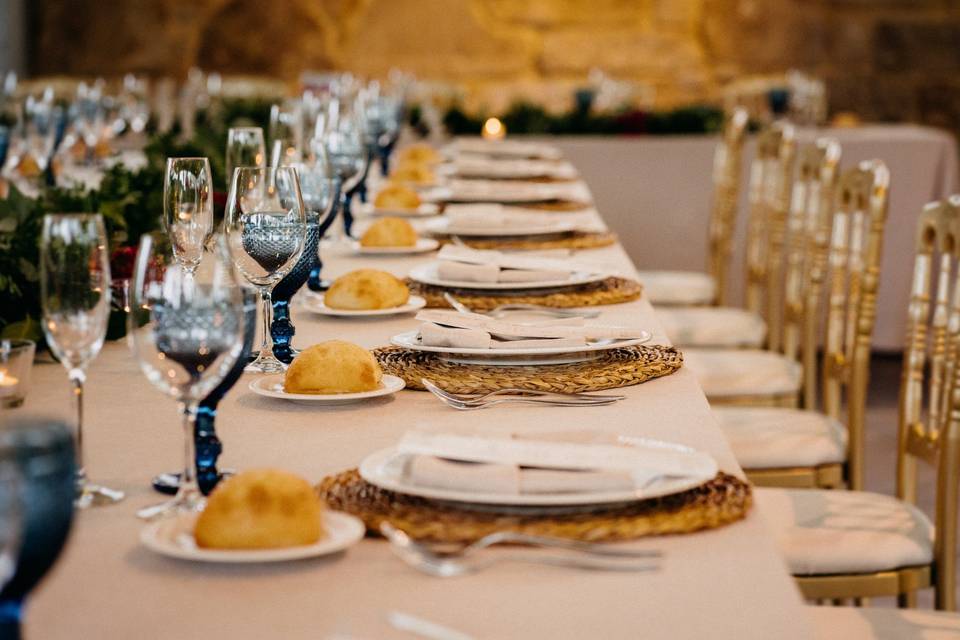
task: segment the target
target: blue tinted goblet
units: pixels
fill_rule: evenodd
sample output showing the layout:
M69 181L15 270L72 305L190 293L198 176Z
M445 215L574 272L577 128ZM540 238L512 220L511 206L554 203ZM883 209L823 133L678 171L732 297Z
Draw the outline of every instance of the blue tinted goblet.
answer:
M27 595L40 581L56 561L66 541L73 517L75 492L76 460L71 432L64 423L36 418L21 419L12 422L0 432L0 460L12 462L17 469L21 532L15 572L0 592L0 638L19 639L23 604Z

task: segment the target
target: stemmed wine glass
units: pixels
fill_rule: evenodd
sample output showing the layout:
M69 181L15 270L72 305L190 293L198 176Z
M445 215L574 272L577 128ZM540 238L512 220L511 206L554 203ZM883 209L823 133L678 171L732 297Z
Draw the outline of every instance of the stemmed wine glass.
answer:
M306 237L306 214L296 168L288 166L269 168L240 167L235 170L228 199L224 227L233 260L244 277L261 292L263 337L259 355L248 367L248 371L275 373L284 371L284 365L273 354L270 330L271 318L271 290L298 263L304 248Z
M202 259L205 246L213 232L214 221L212 177L208 158L168 158L164 182L164 225L171 242L174 256L188 274L193 274Z
M357 114L345 111L341 101L332 100L326 113L317 120L316 133L313 143L319 153L321 149L328 159L333 176L340 180L341 187L340 206L346 235L350 236L352 229L351 202L354 190L364 178L369 159L368 146L365 139L364 127Z
M140 510L137 515L145 519L178 511L195 511L202 507L203 499L196 482L194 447L194 430L198 405L224 378L242 353L244 330L243 292L235 274L225 242L221 239L204 252L196 269L192 273L171 259L170 253L150 234L140 239L132 285L131 310L128 316L128 343L143 372L151 383L177 401L183 419L184 441L184 463L179 489L173 500Z
M123 499L125 493L88 482L83 462L83 388L87 367L101 350L105 337L110 308L111 282L107 252L107 241L102 217L98 214L49 214L44 216L41 249L41 299L43 311L43 329L47 342L54 354L67 370L76 402L77 420L76 432L78 465L77 474L77 504L78 508L118 502Z
M293 101L288 101L283 104L274 104L271 108L269 128L269 134L271 149L271 166L277 166L300 161L302 152L303 134L303 116L299 104Z
M263 131L260 127L239 127L229 129L227 138L226 155L226 189L229 190L234 170L241 166L266 167L266 155Z

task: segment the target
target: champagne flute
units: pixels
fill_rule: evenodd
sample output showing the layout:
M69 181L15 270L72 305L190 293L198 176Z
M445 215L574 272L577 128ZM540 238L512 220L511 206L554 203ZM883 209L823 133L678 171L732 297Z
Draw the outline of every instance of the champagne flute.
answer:
M248 372L277 373L284 370L285 365L274 356L270 331L272 302L271 298L272 288L299 262L306 240L306 215L297 170L288 166L271 168L240 167L235 170L228 199L224 227L233 260L244 277L260 291L262 312L262 340L259 356L247 367Z
M178 491L173 500L139 510L138 517L150 518L178 511L196 511L202 509L203 499L195 479L194 432L198 405L225 377L242 353L244 329L243 293L235 274L230 256L222 238L204 253L196 270L191 272L170 259L170 255L152 235L145 235L140 240L134 272L131 310L128 316L128 343L143 372L152 384L177 401L182 417L184 436L184 464Z
M226 189L229 190L234 170L239 166L266 167L266 154L263 130L259 127L238 127L228 129L226 153Z
M87 367L99 353L104 342L109 314L111 283L105 230L102 217L98 214L49 214L44 216L41 246L41 298L43 313L43 329L47 343L54 354L67 370L76 402L77 478L77 508L114 503L123 499L125 493L88 482L83 462L83 393Z
M213 232L214 220L212 189L212 179L209 160L205 158L168 158L164 181L164 226L171 242L174 256L189 276L194 273L203 255L203 250Z

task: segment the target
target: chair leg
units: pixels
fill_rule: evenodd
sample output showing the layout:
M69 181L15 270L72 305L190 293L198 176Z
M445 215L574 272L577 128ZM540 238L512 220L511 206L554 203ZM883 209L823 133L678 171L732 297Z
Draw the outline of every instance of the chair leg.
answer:
M853 606L858 607L870 607L870 598L862 597L858 598L853 598Z
M913 590L897 596L898 607L903 608L917 608L917 592Z

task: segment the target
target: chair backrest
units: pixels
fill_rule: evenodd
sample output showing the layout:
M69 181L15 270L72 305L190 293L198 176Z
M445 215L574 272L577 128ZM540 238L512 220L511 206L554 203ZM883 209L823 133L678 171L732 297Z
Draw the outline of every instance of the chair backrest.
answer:
M889 170L880 160L864 161L840 175L838 196L830 227L826 318L822 345L814 326L822 316L819 302L823 299L819 291L809 290L810 316L807 320L812 327L804 342L805 375L809 373L810 409L817 405L812 391L816 389L816 352L822 346L823 358L820 369L823 412L839 420L844 409L848 434L848 459L847 478L851 489L860 490L863 485L863 467L865 414L869 377L872 336L876 318L876 305L882 249L889 197Z
M794 360L801 361L805 351L801 348L806 338L817 340L820 325L816 313L805 313L809 308L812 312L819 308L826 271L830 235L833 219L841 149L837 140L822 137L814 143L800 147L798 155L798 170L791 194L785 267L782 350L785 355ZM809 363L804 360L805 374L810 367L810 377L805 376L805 406L813 408L815 404L816 354L814 350L814 359ZM808 399L806 391L812 391L812 397Z
M957 373L957 358L960 351L960 280L957 273L960 260L960 197L955 196L946 201L928 204L921 214L908 315L907 343L905 348L899 402L899 420L897 462L897 496L914 504L917 490L917 460L936 467L937 476L935 509L935 545L936 603L938 608L953 609L955 575L958 461L960 457L960 390Z
M775 123L758 135L756 154L750 166L749 207L746 247L746 309L763 316L768 326L768 348L779 350L782 328L781 319L783 264L783 254L786 232L786 222L796 154L796 142L793 126L783 123Z
M713 169L713 200L709 223L708 238L709 247L707 269L716 284L715 304L726 305L729 301L729 269L732 253L740 189L742 151L749 119L746 109L736 108L729 115L725 123L722 138L715 151Z

